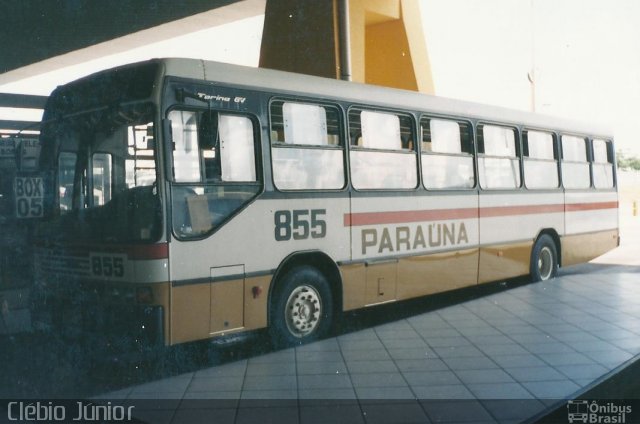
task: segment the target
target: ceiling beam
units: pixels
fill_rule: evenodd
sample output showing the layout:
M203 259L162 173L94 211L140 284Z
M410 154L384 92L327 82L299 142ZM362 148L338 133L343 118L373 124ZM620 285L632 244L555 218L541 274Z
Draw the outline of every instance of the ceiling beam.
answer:
M48 57L43 60L0 74L0 85L7 84L44 74L64 68L86 63L93 60L125 52L151 44L171 39L176 37L230 23L243 19L264 14L266 0L232 0L222 1L216 0L207 2L211 5L218 5L217 8L135 32L129 31L124 35L118 38L95 44L53 57ZM55 38L55 27L48 36ZM0 43L0 49L6 48L5 43ZM111 4L110 2L95 2L100 3ZM0 52L0 63L3 60ZM225 2L226 6L218 6ZM0 32L0 40L2 36Z
M40 109L44 109L45 104L48 96L25 95L19 94L0 93L0 107L23 108Z
M240 0L114 0L105 1L84 0L1 0L0 5L0 15L4 18L0 30L0 73L4 73L30 64L77 50L183 18L239 2Z
M0 133L2 130L25 131L23 130L36 131L40 131L40 122L26 121L16 121L0 120Z

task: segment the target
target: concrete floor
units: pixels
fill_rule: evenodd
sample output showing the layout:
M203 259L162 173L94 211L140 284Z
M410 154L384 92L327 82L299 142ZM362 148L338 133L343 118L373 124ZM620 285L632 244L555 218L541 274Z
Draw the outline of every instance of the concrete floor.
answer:
M279 351L128 388L100 396L105 399L120 399L137 405L135 415L148 422L205 422L215 418L215 423L274 422L292 423L333 422L521 422L583 392L640 355L640 285L637 273L593 273L568 275L548 282L523 286L408 318L295 348Z

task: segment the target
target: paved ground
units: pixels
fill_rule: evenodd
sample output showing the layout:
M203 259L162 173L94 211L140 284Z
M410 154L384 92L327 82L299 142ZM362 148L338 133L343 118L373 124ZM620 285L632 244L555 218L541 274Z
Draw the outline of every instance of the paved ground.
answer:
M384 417L399 422L461 422L519 422L548 408L559 400L574 397L640 353L640 287L637 273L601 273L585 275L567 275L547 283L531 284L401 320L302 346L200 370L106 394L105 398L171 400L154 404L153 411L138 409L139 416L157 422L193 422L195 418L205 416L212 403L189 401L195 399L225 399L225 403L215 402L217 422L251 422L252 418L269 416L280 422L313 422L319 415L306 413L311 408L321 408L328 413L349 418L344 422L389 422ZM382 412L384 404L391 408ZM305 399L315 400L306 405ZM328 400L345 400L337 403Z

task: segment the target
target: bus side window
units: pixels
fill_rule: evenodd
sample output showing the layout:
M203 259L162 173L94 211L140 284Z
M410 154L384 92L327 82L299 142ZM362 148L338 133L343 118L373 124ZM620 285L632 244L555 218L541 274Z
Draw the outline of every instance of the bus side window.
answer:
M614 187L614 179L613 174L614 170L613 161L613 149L612 142L596 138L592 140L593 154L593 160L592 165L594 185L595 189L606 189Z
M58 157L58 186L60 202L60 210L61 214L65 214L73 209L74 182L75 178L75 166L77 158L77 154L74 152L61 151Z
M412 117L408 115L377 111L363 110L352 108L349 112L349 130L352 148L350 154L350 159L352 182L356 189L415 189L418 183L417 168L417 155L415 150Z
M426 189L458 189L473 188L475 184L475 179L473 163L473 148L471 138L470 123L423 117L420 122L422 134L422 157L423 181Z
M340 111L336 106L277 100L271 103L272 162L274 183L279 190L291 190L342 189L345 184L344 157L344 145L341 141Z
M564 187L571 189L584 189L591 187L589 165L587 153L587 142L585 138L571 135L561 135L562 153L562 176Z
M113 159L112 154L97 152L92 155L92 160L93 168L92 172L93 202L93 206L100 206L104 205L112 199L112 186L113 180L112 176L113 170Z
M253 182L257 181L254 144L253 123L249 118L243 116L229 115L220 115L219 126L219 144L221 168L221 180L224 182Z
M548 132L529 130L523 131L524 169L525 184L528 189L546 189L559 187L559 178L557 162L558 158L554 135Z
M219 134L218 122L219 118L217 112L207 111L202 113L198 127L198 133L199 145L202 155L202 166L204 170L205 181L221 181L221 172Z
M520 165L518 147L516 141L516 130L510 127L506 127L484 124L478 125L478 168L480 183L481 187L485 189L514 189L520 187L521 183L520 172Z
M168 114L171 121L173 152L174 182L172 189L172 217L174 232L180 238L197 237L210 232L221 225L252 198L260 192L261 187L258 175L254 121L248 116L236 114L226 114L208 110L199 112L174 110Z
M170 112L168 117L171 122L173 150L173 157L174 179L177 182L200 182L201 178L200 159L200 155L198 143L198 136L197 113L192 111L175 110Z

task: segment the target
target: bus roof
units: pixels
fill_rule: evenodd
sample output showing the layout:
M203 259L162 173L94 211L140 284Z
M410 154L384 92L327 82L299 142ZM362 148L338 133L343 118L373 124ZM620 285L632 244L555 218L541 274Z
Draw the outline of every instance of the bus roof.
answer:
M364 84L261 68L250 67L196 59L178 58L152 59L163 65L165 75L200 80L230 84L261 90L305 96L329 100L333 99L383 107L419 111L464 118L470 118L494 122L575 133L612 137L612 132L610 128L599 123L589 123L500 107L430 95L404 90ZM125 66L140 66L150 61Z

